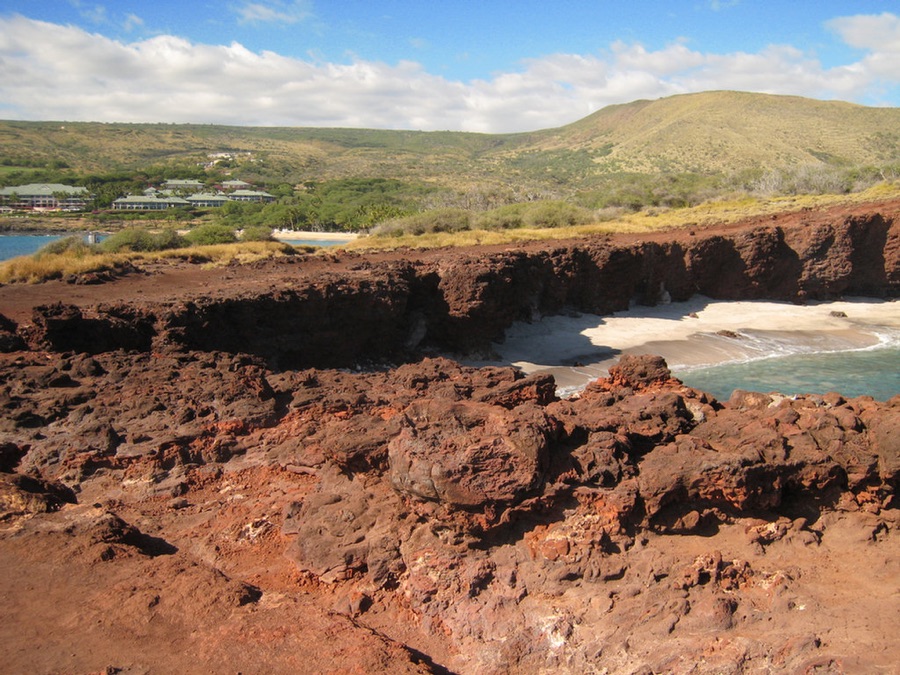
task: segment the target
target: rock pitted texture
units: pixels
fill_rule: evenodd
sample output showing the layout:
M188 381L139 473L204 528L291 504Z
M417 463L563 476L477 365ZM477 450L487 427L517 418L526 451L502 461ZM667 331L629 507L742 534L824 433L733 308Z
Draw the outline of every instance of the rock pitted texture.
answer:
M891 595L862 596L869 583L852 575L863 560L872 584L888 583L896 564L900 402L740 393L724 404L680 384L657 357L628 357L575 399L557 400L547 378L525 378L508 368L472 369L438 358L370 374L315 370L273 372L250 357L191 352L78 356L23 352L3 358L2 551L22 557L5 578L14 584L63 555L106 618L92 643L116 669L156 664L150 646L202 622L200 670L222 666L221 635L242 635L243 653L223 652L252 673L254 652L269 672L310 672L333 665L464 672L698 672L795 670L828 663L865 671L895 661L893 642L866 623L866 615L888 616L897 606ZM341 647L306 664L277 654L288 624L340 634ZM46 661L47 668L95 671L107 665L73 646L74 657ZM86 610L79 600L54 598L48 614L61 621ZM207 603L196 617L170 614L176 602L198 603L197 591ZM885 643L873 650L855 644L862 634ZM25 626L38 615L24 607L14 616ZM7 648L22 638L0 635Z

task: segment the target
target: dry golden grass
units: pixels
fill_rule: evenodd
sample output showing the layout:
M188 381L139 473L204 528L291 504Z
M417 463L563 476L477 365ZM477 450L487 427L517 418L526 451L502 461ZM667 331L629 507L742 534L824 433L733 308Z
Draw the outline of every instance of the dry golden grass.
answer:
M100 254L84 256L76 256L69 254L53 254L40 256L23 256L0 263L0 283L36 283L50 279L60 278L71 275L108 270L117 267L116 256L109 254Z
M136 252L110 253L90 252L86 253L38 254L16 258L0 263L0 283L37 283L51 279L57 279L75 275L117 269L129 263L134 264L171 261L194 261L210 267L235 263L242 264L296 254L297 249L289 245L277 242L240 242L240 243L190 247L157 252Z
M165 261L170 260L182 261L186 260L203 262L207 266L214 266L225 265L234 263L243 264L295 254L297 250L290 245L278 242L258 241L188 247L157 252L127 253L127 260L132 263Z

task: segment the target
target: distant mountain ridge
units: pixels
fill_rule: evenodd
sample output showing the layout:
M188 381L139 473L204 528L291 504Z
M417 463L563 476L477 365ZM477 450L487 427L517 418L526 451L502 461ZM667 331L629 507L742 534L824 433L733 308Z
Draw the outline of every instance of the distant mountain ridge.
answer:
M626 172L650 174L691 172L705 174L817 164L838 165L877 165L900 161L900 108L867 107L844 102L729 91L715 91L609 106L571 124L554 129L514 134L489 134L322 128L248 127L187 124L142 124L0 121L0 162L7 167L60 163L78 172L135 171L152 165L195 167L217 152L249 153L247 163L232 169L235 177L260 176L268 182L294 182L375 175L452 187L503 185L552 186L561 192L589 189L609 175Z

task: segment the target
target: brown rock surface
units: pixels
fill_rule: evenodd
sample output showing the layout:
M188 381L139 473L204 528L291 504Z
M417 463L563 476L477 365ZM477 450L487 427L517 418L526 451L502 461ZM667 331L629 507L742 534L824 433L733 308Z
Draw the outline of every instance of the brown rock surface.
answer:
M892 672L900 658L893 630L900 608L897 491L900 462L900 396L888 401L740 392L724 403L680 384L657 357L631 357L576 397L559 401L548 377L525 377L510 368L470 368L411 349L480 347L515 320L568 306L606 312L639 295L652 301L661 284L675 297L699 291L724 297L824 297L845 292L896 295L900 283L895 202L867 211L808 213L711 231L504 249L338 256L215 270L179 266L90 286L54 284L0 288L0 630L0 671L20 673L318 673L322 672L637 673ZM364 355L408 360L405 364L346 368Z

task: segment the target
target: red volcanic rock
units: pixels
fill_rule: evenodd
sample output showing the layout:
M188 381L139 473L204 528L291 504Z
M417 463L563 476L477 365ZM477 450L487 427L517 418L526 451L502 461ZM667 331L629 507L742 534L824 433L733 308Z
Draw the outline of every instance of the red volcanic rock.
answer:
M15 322L0 314L0 353L7 352L11 352L22 349L26 347L25 341L17 334L17 326Z
M773 510L780 505L782 499L783 479L777 466L762 464L750 443L731 452L717 451L701 439L691 436L685 436L672 443L657 447L640 461L638 483L645 507L645 517L648 525L667 531L690 531L709 523L710 516L716 521L733 514Z
M510 410L493 405L431 399L416 402L404 411L401 432L388 445L390 482L398 491L421 499L432 500L463 508L483 510L514 503L539 485L549 457L548 442L552 436L553 424L539 408L532 405L521 405Z
M365 573L372 582L379 585L395 581L403 569L398 548L400 541L402 519L398 517L402 507L399 498L384 483L362 476L348 478L333 470L321 471L319 489L302 502L288 505L283 528L284 534L297 535L287 554L301 570L308 571L323 580L333 582Z
M889 297L900 294L900 209L897 202L803 212L693 232L648 233L636 241L633 235L506 247L377 254L361 257L308 259L255 263L252 275L229 270L163 270L142 280L133 275L98 286L78 286L79 304L59 300L73 295L72 286L56 281L39 288L5 287L0 294L0 306L8 321L0 330L0 344L12 348L13 333L33 347L96 353L118 349L157 350L167 345L187 349L255 354L280 369L318 366L344 367L366 359L397 359L421 348L460 352L488 349L512 323L570 309L602 314L627 308L633 299L652 305L665 296L684 301L697 292L716 298L773 298L797 301L853 294Z
M10 519L11 517L56 511L65 503L75 503L75 496L71 489L61 484L55 483L41 479L14 473L0 473L0 521Z
M609 370L609 385L615 387L630 387L637 390L644 389L654 385L660 385L671 379L671 374L665 361L662 357L651 355L632 355L626 354L613 366Z

